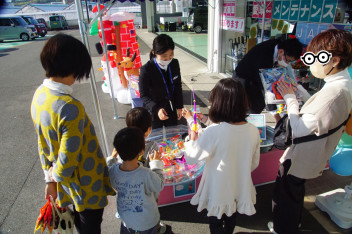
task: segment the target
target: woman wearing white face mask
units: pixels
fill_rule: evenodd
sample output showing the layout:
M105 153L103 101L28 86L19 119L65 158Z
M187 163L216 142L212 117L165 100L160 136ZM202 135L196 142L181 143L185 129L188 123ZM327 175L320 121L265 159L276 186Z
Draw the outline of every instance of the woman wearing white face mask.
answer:
M177 121L182 117L183 100L182 91L181 77L179 64L177 59L174 59L174 50L175 46L172 38L165 34L160 34L153 41L153 48L150 54L150 60L140 68L139 86L141 98L143 100L143 104L153 116L152 129L159 128L163 126L168 126L177 125Z
M309 44L307 48L307 53L300 58L306 65L310 65L310 69L313 75L318 78L324 79L325 83L324 87L318 92L308 99L300 110L298 102L292 88L287 86L283 83L279 83L278 90L285 100L292 130L293 138L314 134L320 136L335 128L339 129L332 134L320 139L298 144L294 144L287 148L280 160L281 165L276 181L273 200L274 202L273 212L274 222L268 224L270 230L277 233L298 233L298 227L300 222L304 199L305 191L304 185L306 179L311 179L320 176L329 159L333 153L343 133L345 126L339 127L347 118L351 110L352 102L352 81L347 69L352 64L352 37L351 33L341 30L331 29L317 35Z

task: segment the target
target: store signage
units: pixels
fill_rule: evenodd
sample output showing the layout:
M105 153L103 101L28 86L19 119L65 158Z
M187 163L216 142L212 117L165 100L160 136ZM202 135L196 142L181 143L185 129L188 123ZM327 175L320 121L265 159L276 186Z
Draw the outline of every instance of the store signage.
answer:
M224 18L228 17L231 18L235 17L236 9L236 0L225 0L223 4L223 14L222 14Z
M323 31L333 28L345 30L351 32L352 32L352 27L351 25L337 24L325 24L319 23L321 24L315 23L309 23L299 22L298 24L297 22L296 35L297 38L302 44L307 45L310 41L313 38L318 34Z
M222 23L222 27L224 30L228 30L240 32L244 33L244 18L237 18L235 17L236 7L236 0L225 0L223 4Z
M305 22L326 23L333 23L335 15L336 8L338 0L274 0L273 4L273 8L272 19L280 19L284 20Z
M222 25L224 30L228 30L233 31L244 33L244 18L239 18L233 17L235 18L228 19L224 19Z
M260 4L256 1L254 2L253 3L253 7L252 18L263 18L263 11L264 1L260 2ZM270 2L266 2L266 6L265 17L266 19L270 19L272 16L272 11L273 3L271 0Z

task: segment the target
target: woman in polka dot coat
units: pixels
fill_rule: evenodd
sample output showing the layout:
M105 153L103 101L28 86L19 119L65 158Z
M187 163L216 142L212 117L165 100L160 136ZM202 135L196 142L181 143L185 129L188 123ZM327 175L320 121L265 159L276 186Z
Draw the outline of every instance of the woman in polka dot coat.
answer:
M79 233L101 233L100 227L104 208L108 203L107 196L114 194L109 181L108 169L93 126L81 102L71 96L72 90L71 85L76 81L88 76L91 69L91 59L85 47L79 40L64 34L58 34L48 40L41 53L41 62L48 78L43 83L36 91L32 100L31 113L36 132L38 136L38 148L40 159L44 172L46 184L45 193L46 198L52 197L57 199L59 206L64 207L73 204L75 211L75 225Z

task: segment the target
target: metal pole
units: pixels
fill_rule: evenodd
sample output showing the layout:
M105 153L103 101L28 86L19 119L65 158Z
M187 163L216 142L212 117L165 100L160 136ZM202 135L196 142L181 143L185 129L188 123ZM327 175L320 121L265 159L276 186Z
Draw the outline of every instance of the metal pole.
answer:
M113 86L110 69L108 55L106 47L106 42L103 23L102 16L102 14L100 14L100 0L97 1L98 14L100 15L99 20L100 20L100 24L102 35L103 45L103 49L106 60L107 69L109 82L110 84L110 89L112 101L114 112L114 119L118 119L119 117L117 114L115 97L114 92Z
M108 147L108 143L105 131L99 100L97 91L95 75L93 65L91 70L90 77L90 83L93 99L95 109L97 117L98 127L101 135L102 141L103 150L106 156L110 155ZM81 0L75 0L76 7L77 9L78 19L78 23L82 40L86 47L90 55L90 52L87 33L86 26L83 21L83 12L81 2Z
M88 25L89 23L89 15L88 4L88 0L85 1L86 6L87 20Z
M262 20L263 20L262 24L261 39L261 43L263 42L264 38L264 34L265 20L266 5L266 0L264 0L264 6L262 6L263 10L263 16Z

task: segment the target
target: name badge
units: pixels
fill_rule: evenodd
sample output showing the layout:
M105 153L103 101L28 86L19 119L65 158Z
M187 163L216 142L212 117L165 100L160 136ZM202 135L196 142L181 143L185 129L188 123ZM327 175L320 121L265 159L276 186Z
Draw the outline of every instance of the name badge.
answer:
M177 75L172 79L175 80L180 77Z

